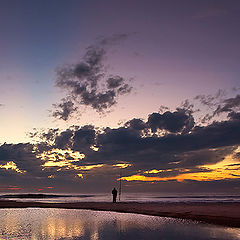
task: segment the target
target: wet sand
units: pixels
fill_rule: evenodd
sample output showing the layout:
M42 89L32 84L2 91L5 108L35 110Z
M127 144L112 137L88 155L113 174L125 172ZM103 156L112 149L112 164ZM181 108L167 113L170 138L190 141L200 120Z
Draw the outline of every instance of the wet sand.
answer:
M117 203L99 202L101 203L93 202L84 202L62 203L53 203L31 202L9 201L2 200L0 203L0 208L26 208L30 207L39 208L53 208L76 209L85 209L103 211L111 211L127 213L133 213L156 216L177 218L194 220L208 223L212 224L221 225L232 227L240 227L240 203L148 203L126 202Z

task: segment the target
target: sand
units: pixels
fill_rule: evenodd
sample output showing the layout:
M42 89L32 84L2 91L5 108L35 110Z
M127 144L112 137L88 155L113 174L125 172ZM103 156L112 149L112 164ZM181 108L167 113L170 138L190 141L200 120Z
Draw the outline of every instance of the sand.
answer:
M194 220L212 224L227 226L232 227L240 227L240 203L149 203L127 202L114 203L104 202L85 202L63 203L51 203L31 202L9 201L2 200L0 203L0 208L26 208L30 207L39 208L52 208L75 209L86 209L102 211L111 211L127 213L133 213L156 216L177 218Z

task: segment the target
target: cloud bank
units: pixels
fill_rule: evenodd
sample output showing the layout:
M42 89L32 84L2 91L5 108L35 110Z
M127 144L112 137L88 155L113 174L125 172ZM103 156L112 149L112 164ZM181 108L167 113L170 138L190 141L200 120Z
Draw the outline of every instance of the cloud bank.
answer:
M31 135L39 140L34 144L4 144L0 146L0 160L1 182L6 185L19 183L23 189L33 189L34 185L46 186L53 187L54 191L65 191L70 185L73 191L83 191L88 189L106 191L111 186L116 185L119 177L119 168L123 168L123 185L131 191L139 189L146 191L157 191L161 187L171 186L172 190L176 191L176 186L181 187L181 183L185 185L184 191L191 190L193 185L199 187L199 191L208 190L220 191L224 190L234 192L239 181L240 169L240 114L238 110L238 102L239 94L234 97L223 99L221 107L223 116L222 120L210 122L204 125L199 125L194 118L193 105L185 102L185 109L183 106L173 110L165 108L158 112L149 113L147 119L133 118L117 128L105 128L100 130L93 125L73 126L65 130L51 129ZM119 82L111 82L115 88ZM220 107L216 105L213 112Z

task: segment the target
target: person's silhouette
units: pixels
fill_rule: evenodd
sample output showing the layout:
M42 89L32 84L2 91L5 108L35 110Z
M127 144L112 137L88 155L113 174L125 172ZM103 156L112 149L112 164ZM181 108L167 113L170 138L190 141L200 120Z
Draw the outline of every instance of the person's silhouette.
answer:
M113 199L113 203L117 202L116 201L117 195L117 190L114 188L112 191Z

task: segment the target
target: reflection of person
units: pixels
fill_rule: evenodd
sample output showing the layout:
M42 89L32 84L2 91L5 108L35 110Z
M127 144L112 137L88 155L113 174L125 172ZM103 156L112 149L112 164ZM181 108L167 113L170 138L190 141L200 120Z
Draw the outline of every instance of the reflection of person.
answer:
M114 188L112 191L113 199L113 203L117 202L116 201L117 195L117 190Z

